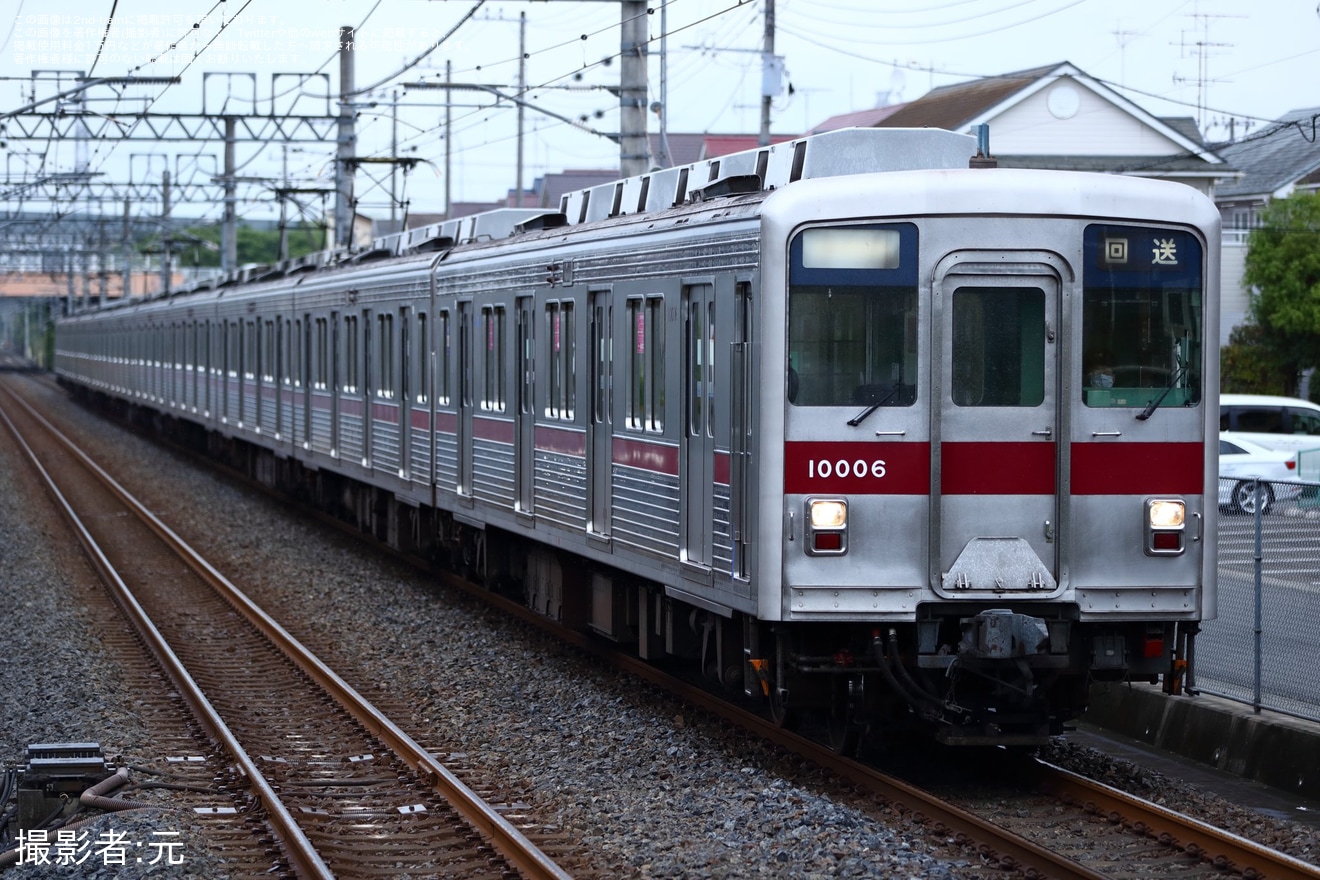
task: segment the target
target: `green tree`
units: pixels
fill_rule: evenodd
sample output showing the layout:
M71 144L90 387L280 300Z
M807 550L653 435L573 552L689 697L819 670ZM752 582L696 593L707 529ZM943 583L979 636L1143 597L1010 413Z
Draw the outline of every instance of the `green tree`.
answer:
M221 260L221 228L218 224L199 227L192 227L175 234L173 247L182 265L188 267L219 267ZM258 230L248 225L238 225L236 232L237 265L256 264L270 265L277 262L279 251L279 234L277 230ZM288 229L288 248L290 259L325 248L323 230L310 224L302 223Z
M1251 316L1261 332L1260 340L1285 368L1286 378L1284 394L1295 396L1301 370L1320 365L1320 194L1297 192L1287 197L1273 200L1262 213L1262 225L1250 233L1243 280L1252 290L1250 301Z
M1253 321L1249 320L1231 330L1228 344L1221 349L1221 391L1228 393L1253 393L1291 396L1289 378L1297 376L1295 368L1283 361L1274 348L1265 343L1263 329Z

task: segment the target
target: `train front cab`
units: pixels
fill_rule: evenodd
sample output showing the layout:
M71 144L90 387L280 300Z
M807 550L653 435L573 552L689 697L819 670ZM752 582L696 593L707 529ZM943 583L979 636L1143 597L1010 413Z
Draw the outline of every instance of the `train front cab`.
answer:
M1217 387L1214 262L1201 231L1217 222L1197 201L1159 186L1181 223L1056 216L934 216L807 223L787 234L783 401L764 399L765 411L783 414L782 582L777 609L761 594L763 619L773 615L777 656L767 675L773 705L787 718L794 707L824 708L845 739L868 726L929 722L946 743L1039 743L1084 709L1091 681L1159 678L1176 687L1197 622L1213 615L1214 505L1203 501L1215 474L1205 389ZM1012 174L995 170L923 191L923 204L974 198L978 176ZM1033 184L1024 179L1018 191L1029 201ZM1140 181L1133 198L1151 201Z

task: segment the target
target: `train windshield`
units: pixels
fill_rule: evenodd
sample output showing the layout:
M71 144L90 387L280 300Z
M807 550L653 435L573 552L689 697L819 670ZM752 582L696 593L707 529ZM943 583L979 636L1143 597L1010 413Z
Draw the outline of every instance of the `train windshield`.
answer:
M798 406L910 406L916 401L917 351L916 227L910 224L816 227L799 232L790 245L787 388L789 401Z
M1094 407L1195 406L1202 400L1203 306L1202 247L1194 235L1182 230L1096 224L1088 227L1084 237L1082 390L1083 402Z

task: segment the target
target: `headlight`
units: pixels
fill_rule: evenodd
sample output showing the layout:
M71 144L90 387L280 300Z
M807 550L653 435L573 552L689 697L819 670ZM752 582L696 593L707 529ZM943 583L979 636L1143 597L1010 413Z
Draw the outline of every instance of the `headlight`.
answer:
M1145 551L1148 556L1180 556L1185 550L1185 530L1186 506L1184 501L1179 499L1148 499L1145 503Z
M810 522L813 529L835 529L845 527L847 522L847 502L840 500L812 500L809 505L810 515Z
M828 499L810 498L806 500L808 529L804 549L810 556L839 556L847 553L847 501L843 499Z
M1164 500L1158 499L1148 502L1148 522L1150 527L1155 529L1168 528L1180 528L1184 525L1185 513L1185 503L1180 500Z

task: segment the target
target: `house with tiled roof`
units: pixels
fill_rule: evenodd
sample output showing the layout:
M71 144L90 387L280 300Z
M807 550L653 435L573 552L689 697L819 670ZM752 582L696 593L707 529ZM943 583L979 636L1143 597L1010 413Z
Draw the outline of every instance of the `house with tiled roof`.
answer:
M1186 118L1162 118L1152 114L1070 63L1064 62L938 88L917 99L899 106L875 123L876 127L935 128L971 133L984 123L989 125L991 153L1002 167L1096 171L1175 180L1212 195L1219 182L1235 174L1229 162L1205 145L1193 120Z

